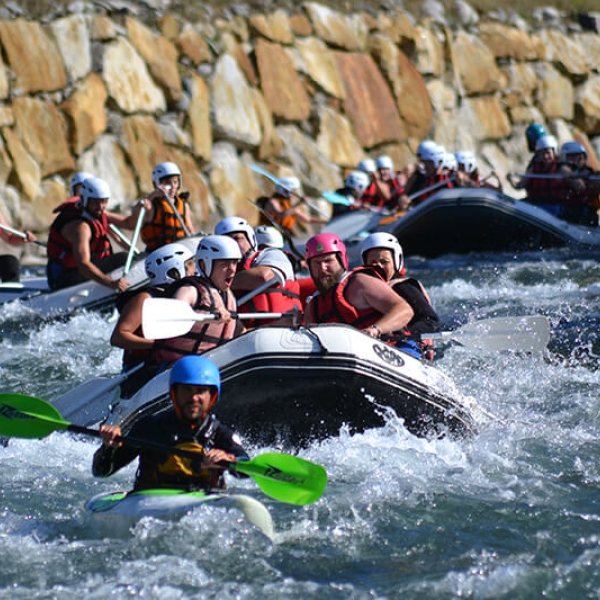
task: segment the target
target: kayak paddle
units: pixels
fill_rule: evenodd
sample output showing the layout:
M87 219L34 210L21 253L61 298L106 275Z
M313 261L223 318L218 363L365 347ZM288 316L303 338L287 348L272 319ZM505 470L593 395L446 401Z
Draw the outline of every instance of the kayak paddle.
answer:
M186 301L169 298L147 298L142 304L142 328L144 337L153 340L170 338L183 335L191 329L195 322L200 322L216 320L218 315L211 313L197 313ZM287 313L260 313L237 313L236 318L241 319L278 319Z
M297 505L303 505L313 503L321 497L325 489L327 481L326 471L322 466L294 456L277 453L267 453L250 460L228 463L228 469L251 477L265 494L279 501ZM20 394L0 394L0 436L39 439L46 437L55 431L66 431L101 438L100 431L76 425L64 420L56 408L42 399ZM118 439L123 443L140 449L152 448L190 458L198 458L197 453L146 440L124 436Z

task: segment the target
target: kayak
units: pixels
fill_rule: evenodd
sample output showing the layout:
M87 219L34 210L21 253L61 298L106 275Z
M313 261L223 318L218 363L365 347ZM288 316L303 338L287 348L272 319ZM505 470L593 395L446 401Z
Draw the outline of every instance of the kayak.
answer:
M272 539L274 530L271 516L265 505L250 496L239 494L215 493L207 493L203 491L189 491L178 489L165 489L161 488L132 492L117 491L99 494L86 501L84 505L84 512L95 521L112 527L120 525L128 528L143 517L152 517L164 519L176 519L188 514L202 506L207 505L240 510L251 524L256 526L266 537Z

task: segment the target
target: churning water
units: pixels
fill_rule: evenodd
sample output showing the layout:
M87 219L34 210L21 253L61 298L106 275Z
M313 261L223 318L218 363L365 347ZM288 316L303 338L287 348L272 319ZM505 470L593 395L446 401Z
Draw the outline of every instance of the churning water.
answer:
M409 273L423 280L447 329L492 316L544 314L552 321L552 340L544 356L527 356L506 352L486 353L447 343L440 348L436 365L453 379L463 393L475 397L489 415L471 439L420 439L408 433L399 420L391 417L385 427L352 436L343 431L337 437L311 445L301 456L324 465L330 481L324 497L313 506L293 507L262 496L252 480L232 481L229 489L261 499L271 510L277 531L273 544L234 511L208 507L174 522L143 519L129 532L95 530L83 517L82 502L96 493L129 486L134 472L132 466L108 480L94 480L89 469L96 442L56 432L44 440L13 440L0 451L0 598L148 598L291 599L456 598L600 598L600 416L598 360L600 353L600 267L595 259L558 252L521 255L450 257L427 261L408 261ZM79 315L65 322L5 331L0 349L0 391L24 393L49 399L93 378L119 372L119 354L107 345L112 325L97 315ZM272 449L250 448L252 455Z

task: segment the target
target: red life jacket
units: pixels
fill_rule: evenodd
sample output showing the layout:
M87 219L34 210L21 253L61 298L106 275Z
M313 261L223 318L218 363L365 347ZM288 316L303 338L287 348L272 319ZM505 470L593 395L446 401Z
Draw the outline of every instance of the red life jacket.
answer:
M156 342L155 362L171 362L189 354L200 354L219 345L233 338L235 334L237 323L234 319L227 323L215 323L214 321L196 322L189 332L181 336ZM213 313L220 308L226 308L230 313L235 313L237 307L235 298L230 290L221 293L207 278L194 276L184 278L172 284L164 295L171 298L179 288L188 285L194 286L198 293L198 297L193 309L200 313Z
M58 214L50 227L47 245L47 253L48 259L68 269L76 269L77 267L72 244L61 233L64 226L73 221L82 220L90 226L92 233L90 244L90 257L93 262L103 259L112 254L112 249L108 235L108 222L105 213L100 220L93 217L87 213L79 203L79 197L72 197L52 211Z
M297 281L286 281L283 287L279 286L272 286L262 293L255 296L250 300L239 307L238 311L243 313L256 312L274 312L285 313L295 309L302 310L302 303L300 299L300 287ZM255 259L260 253L260 251L252 254L243 260L238 268L238 272L250 269ZM272 323L277 319L258 319L256 320L245 320L244 325L248 328L253 328ZM240 291L237 295L238 298L246 294Z
M379 320L382 313L371 308L363 309L358 309L347 301L344 293L345 289L358 273L363 273L384 280L375 268L360 266L345 274L339 282L324 295L317 292L310 301L313 322L320 323L342 323L354 326L361 329L365 328Z
M154 211L154 218L152 222L144 224L141 230L141 237L145 244L148 253L169 243L173 243L179 239L186 237L186 233L169 202L163 197L153 199ZM180 195L176 195L174 199L174 205L177 211L185 223L187 215L187 203Z
M527 191L527 201L533 204L561 204L565 202L568 195L567 179L538 178L532 177L526 179L525 188ZM532 167L528 172L531 174L555 174L561 165L558 161L554 161L549 164L544 164L538 161L532 163Z

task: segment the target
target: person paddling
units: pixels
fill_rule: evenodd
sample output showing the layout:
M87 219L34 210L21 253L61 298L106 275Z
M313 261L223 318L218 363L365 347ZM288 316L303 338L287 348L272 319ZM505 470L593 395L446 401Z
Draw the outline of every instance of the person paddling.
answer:
M154 359L159 363L170 363L188 354L200 354L243 333L244 328L240 320L236 320L237 303L231 289L237 266L242 256L238 244L228 236L218 235L209 235L200 240L195 254L196 264L199 275L185 277L174 283L166 290L165 296L184 301L198 313L216 315L216 320L196 322L190 331L182 335L164 340L157 340L154 344Z
M169 386L172 405L171 409L157 414L143 417L134 424L129 433L132 438L143 439L178 449L197 453L197 458L182 457L150 446L140 449L122 444L118 439L122 432L119 426L103 424L99 427L103 443L93 456L92 472L95 477L108 477L139 457L139 461L133 491L156 488L168 488L211 491L226 489L224 473L230 463L250 459L239 439L231 430L220 423L211 411L219 399L221 390L221 379L218 367L209 358L198 356L187 356L176 362L170 372ZM246 476L233 473L237 478Z
M123 348L123 372L129 371L139 364L144 362L144 367L129 376L121 386L121 398L128 398L156 373L158 366L153 359L154 341L144 337L142 329L142 310L144 301L148 298L163 297L168 286L186 276L195 275L194 254L182 243L171 243L157 249L145 259L145 272L151 283L147 286L132 292L126 292L117 298L116 307L120 314L110 339L111 346Z
M423 356L429 360L433 360L433 344L421 335L439 331L440 325L439 318L433 307L429 296L423 285L417 279L404 277L405 272L402 247L393 233L377 232L366 237L361 244L360 250L363 265L374 267L379 269L390 287L402 298L408 303L412 312L412 317L401 331L395 332L406 339L402 339L396 344L399 348L414 355Z
M337 234L329 233L320 233L307 240L306 249L306 258L310 274L317 288L317 292L307 302L306 323L343 323L355 326L374 338L399 331L406 327L413 317L414 312L409 303L394 292L376 268L363 266L348 271L348 259L345 245Z
M47 249L48 262L47 267L48 284L52 290L65 288L88 280L92 280L112 289L122 292L129 286L129 282L123 277L112 279L107 273L125 264L128 255L124 252L114 253L109 238L109 222L122 227L127 218L107 211L106 207L111 196L108 184L100 178L92 177L84 180L81 186L81 196L75 195L54 210L58 214L50 228Z

